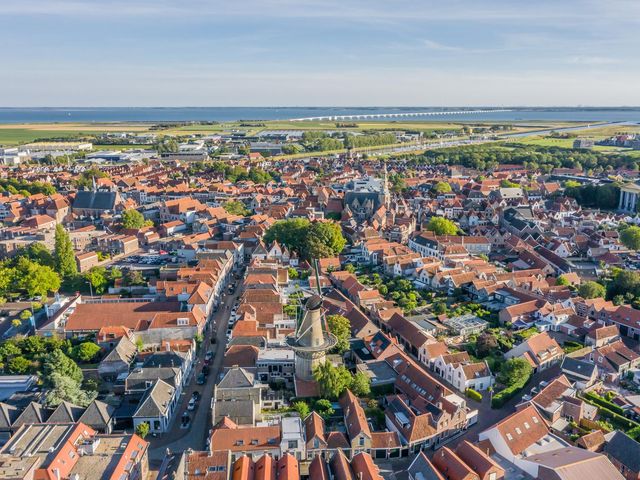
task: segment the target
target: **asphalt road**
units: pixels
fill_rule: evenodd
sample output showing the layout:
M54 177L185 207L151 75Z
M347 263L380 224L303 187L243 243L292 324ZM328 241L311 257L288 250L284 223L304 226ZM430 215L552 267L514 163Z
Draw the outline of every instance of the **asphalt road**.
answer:
M206 443L206 439L211 426L211 402L213 395L213 389L222 370L226 343L226 332L230 316L231 307L239 296L241 288L238 287L233 295L225 294L222 302L217 312L212 316L194 368L188 384L184 389L169 431L157 437L146 437L151 443L149 454L150 461L156 464L161 462L165 456L168 448L171 452L180 452L189 448L196 450L204 450ZM196 379L204 364L204 357L208 349L214 350L214 358L210 365L210 372L205 385L196 385ZM196 390L200 392L201 397L197 404L195 411L188 412L191 418L188 428L182 428L181 423L181 418L187 407L192 394ZM211 344L210 340L213 335L216 339L216 344ZM236 281L232 280L232 284Z

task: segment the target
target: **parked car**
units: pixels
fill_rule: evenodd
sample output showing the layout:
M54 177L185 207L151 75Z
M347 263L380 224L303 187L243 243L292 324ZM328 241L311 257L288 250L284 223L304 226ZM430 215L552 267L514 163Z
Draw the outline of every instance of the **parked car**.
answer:
M192 393L192 399L193 397L196 401L200 399L200 392L196 390Z
M196 406L196 399L192 397L189 402L187 408L187 410L191 411L195 410Z
M207 377L204 373L200 373L197 378L196 383L199 385L204 385L206 382Z
M205 364L202 368L202 369L201 373L205 375L207 377L210 372L210 370L208 366L206 365Z
M205 361L210 362L213 358L214 356L213 351L210 350L209 349L205 355Z

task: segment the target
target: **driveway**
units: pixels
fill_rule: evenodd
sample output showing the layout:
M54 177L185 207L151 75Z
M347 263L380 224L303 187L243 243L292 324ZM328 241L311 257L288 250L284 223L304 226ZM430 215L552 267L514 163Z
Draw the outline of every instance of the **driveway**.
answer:
M214 387L223 368L224 355L226 344L226 332L230 316L231 308L239 296L241 289L238 285L233 295L224 294L223 300L216 313L212 315L190 379L183 392L169 431L157 437L146 437L151 443L149 459L157 465L166 455L167 449L173 452L181 452L189 448L196 450L204 450L209 430L211 426L211 403ZM210 372L205 385L197 385L195 379L202 369L205 353L210 349L214 350L214 358L210 365ZM181 416L187 409L188 404L194 390L200 391L201 397L197 404L195 411L188 412L191 418L188 428L181 428ZM210 339L214 335L217 343L211 344ZM231 280L231 284L237 281Z

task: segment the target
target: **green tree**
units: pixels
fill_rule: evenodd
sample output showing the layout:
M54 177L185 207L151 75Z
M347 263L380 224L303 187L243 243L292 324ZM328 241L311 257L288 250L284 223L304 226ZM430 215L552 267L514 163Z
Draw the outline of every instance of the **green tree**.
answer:
M84 278L90 283L95 293L100 294L104 293L109 284L109 281L107 277L107 273L105 267L97 266L92 268L84 274Z
M32 365L30 361L26 358L22 356L15 356L8 360L7 364L7 369L8 373L22 375L28 373L30 370Z
M449 193L453 190L451 186L448 182L440 181L433 185L433 186L431 190L435 193L438 194L442 194Z
M146 282L140 270L128 270L128 271L125 277L125 285L131 286L146 285Z
M345 265L345 271L346 271L353 274L356 272L356 267L352 264L350 263Z
M511 358L504 363L498 376L497 379L500 383L508 387L521 383L523 379L528 379L532 373L533 370L529 362L523 358Z
M302 401L298 401L293 403L293 408L300 416L303 419L307 418L310 413L310 409L308 404L306 402Z
M340 225L332 221L316 222L311 225L306 235L306 243L305 250L307 258L325 258L337 255L343 250L346 244Z
M330 418L335 412L330 401L326 399L318 399L314 405L314 410L321 416L325 419Z
M17 285L19 289L25 291L29 297L41 296L46 297L48 292L56 292L60 287L60 278L56 272L50 267L40 265L27 259L26 257L21 257L18 261L16 266L15 273L17 280L14 285Z
M55 242L54 257L56 270L63 279L69 277L75 276L77 273L77 266L74 255L72 243L68 234L61 224L57 224L55 232Z
M142 422L136 426L135 433L144 440L149 433L150 429L150 425L146 422Z
M295 280L299 278L299 276L298 272L295 268L291 267L289 267L288 270L288 275L290 280Z
M336 336L337 342L335 349L337 353L342 354L350 349L351 328L350 321L345 317L341 315L328 315L326 318L329 331Z
M145 222L144 216L138 210L134 209L127 209L122 213L121 222L123 228L128 229L139 229L148 226L153 225L153 222L150 220Z
M578 288L578 294L582 297L586 299L590 299L604 297L606 293L605 287L599 283L594 281L588 281L581 284Z
M43 363L42 361L45 383L46 383L53 374L59 374L74 380L79 386L83 380L83 375L82 371L74 361L63 353L59 348L44 356Z
M304 248L308 231L310 226L310 220L303 218L282 220L275 223L265 232L264 241L269 244L276 240L282 245L286 245L290 249L297 251L300 255Z
M248 216L251 212L248 210L243 202L236 200L230 200L223 204L223 207L227 213L234 215L243 216Z
M80 344L75 346L72 351L72 358L77 361L84 362L89 362L96 358L96 357L102 349L98 345L92 342L84 342Z
M630 226L620 232L620 241L628 248L632 250L640 250L640 227L636 226Z
M354 395L359 396L366 396L370 394L371 390L371 381L369 377L365 373L361 372L357 372L353 377L352 382L350 388Z
M457 235L458 231L458 228L454 222L443 217L432 217L429 222L426 229L433 232L437 235Z
M352 377L350 372L343 366L336 367L329 361L327 361L317 366L313 373L313 377L319 384L321 395L326 398L335 399L339 397L345 390L349 388L352 382Z
M55 268L55 262L53 256L49 250L45 245L40 242L32 243L26 248L21 252L21 255L25 255L28 259L41 265L50 267Z
M82 389L81 383L74 380L73 378L65 376L57 372L53 372L47 380L48 388L45 400L48 406L54 407L65 401L83 407L87 406L97 397L97 392L89 390Z
M18 356L22 354L22 350L18 347L14 341L9 340L0 344L0 359L5 361L15 356Z
M506 179L504 179L500 181L500 186L503 188L516 188L520 187L520 185L516 183Z
M563 275L561 275L557 277L556 281L556 285L561 286L566 286L570 285L570 283L568 279Z

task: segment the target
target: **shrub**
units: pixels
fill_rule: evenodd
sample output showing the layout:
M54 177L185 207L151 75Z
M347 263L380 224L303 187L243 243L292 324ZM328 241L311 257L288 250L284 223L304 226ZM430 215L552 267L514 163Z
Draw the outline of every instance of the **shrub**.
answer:
M589 400L596 404L597 406L605 408L619 415L624 416L625 412L621 407L615 404L596 394L589 392L585 392L584 397Z
M465 392L466 396L469 398L478 402L481 402L483 398L481 393L473 389L469 388L467 388Z

